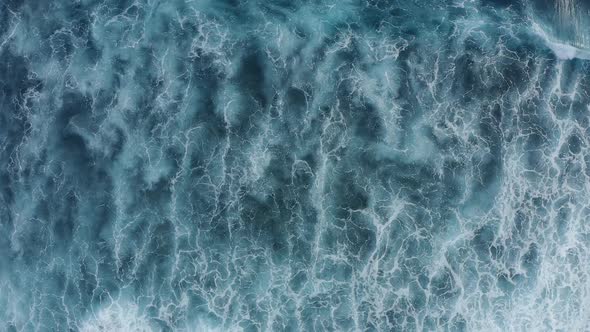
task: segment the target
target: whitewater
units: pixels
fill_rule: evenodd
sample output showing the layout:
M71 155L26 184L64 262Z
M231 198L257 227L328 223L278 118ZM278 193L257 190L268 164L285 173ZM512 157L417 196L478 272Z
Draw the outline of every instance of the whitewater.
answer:
M70 0L44 1L4 0L0 4L0 331L590 331L590 4L582 0Z

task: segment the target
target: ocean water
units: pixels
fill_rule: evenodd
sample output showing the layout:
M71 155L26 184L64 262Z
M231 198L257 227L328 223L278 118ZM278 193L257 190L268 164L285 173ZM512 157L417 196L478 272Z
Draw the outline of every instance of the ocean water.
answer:
M581 0L4 0L0 1L0 331L590 331L590 67L588 3Z

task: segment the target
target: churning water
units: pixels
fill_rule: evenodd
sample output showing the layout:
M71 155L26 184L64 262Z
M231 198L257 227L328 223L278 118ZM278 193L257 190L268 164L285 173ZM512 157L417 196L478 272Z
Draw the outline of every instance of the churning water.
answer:
M580 0L68 0L41 1L6 0L0 1L0 331L590 331L590 81L588 3Z
M586 50L590 49L590 1L582 0L532 0L530 4L533 10L535 16L544 27L554 42L558 43L567 44L580 49Z

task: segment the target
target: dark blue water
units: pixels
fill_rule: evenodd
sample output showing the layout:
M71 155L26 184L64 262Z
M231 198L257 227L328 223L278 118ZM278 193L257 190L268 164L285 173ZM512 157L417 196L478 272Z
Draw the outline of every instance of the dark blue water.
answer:
M0 331L590 331L590 69L583 1L437 0L101 0L55 1L3 0L0 4Z

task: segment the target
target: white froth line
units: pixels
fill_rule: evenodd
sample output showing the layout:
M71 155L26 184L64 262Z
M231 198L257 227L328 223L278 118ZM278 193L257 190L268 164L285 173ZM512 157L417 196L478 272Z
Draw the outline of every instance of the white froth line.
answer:
M560 60L571 60L575 58L587 60L590 60L590 52L571 45L566 44L555 41L548 35L538 23L533 21L532 24L533 32L542 38L546 44L554 53Z

